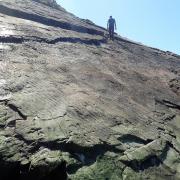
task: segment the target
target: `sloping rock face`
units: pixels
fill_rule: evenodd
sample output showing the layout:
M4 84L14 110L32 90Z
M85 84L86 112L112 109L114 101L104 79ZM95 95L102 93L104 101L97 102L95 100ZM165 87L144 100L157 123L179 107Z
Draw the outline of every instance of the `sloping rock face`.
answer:
M54 0L33 0L33 1L44 4L45 5L58 9L62 10L62 7L58 5L56 1ZM64 9L63 8L63 10L64 10Z
M28 0L0 0L0 119L0 180L7 180L13 179L60 180L68 179L77 180L137 180L141 179L176 180L180 179L180 56L145 46L122 38L117 35L114 42L107 41L105 37L106 31L102 28L95 25L89 21L80 19L60 8L52 8L46 4Z

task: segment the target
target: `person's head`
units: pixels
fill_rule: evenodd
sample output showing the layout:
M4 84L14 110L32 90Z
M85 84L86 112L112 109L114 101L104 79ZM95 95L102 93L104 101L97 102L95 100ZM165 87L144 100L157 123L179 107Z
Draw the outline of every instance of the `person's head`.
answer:
M112 16L110 16L110 19L112 19Z

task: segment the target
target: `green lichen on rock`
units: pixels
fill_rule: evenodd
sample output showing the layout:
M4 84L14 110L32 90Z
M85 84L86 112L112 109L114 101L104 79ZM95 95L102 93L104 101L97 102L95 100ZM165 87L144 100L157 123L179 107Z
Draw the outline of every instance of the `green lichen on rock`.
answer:
M36 175L37 180L38 179L42 177L47 176L49 174L60 165L64 162L63 158L62 157L62 153L59 151L52 151L48 149L44 148L35 154L30 157L29 162L30 160L30 165L29 170L32 172L30 173Z
M125 151L125 155L121 157L120 158L121 161L130 162L130 161L134 161L141 162L149 158L150 157L154 156L159 157L162 153L166 147L166 142L162 141L164 140L158 139L160 140L156 140L146 145L136 149L137 150L135 150L131 152L127 152L127 154Z
M111 157L106 155L98 158L97 158L96 162L93 164L92 165L83 167L76 172L76 174L69 176L74 180L94 180L94 178L98 179L99 180L118 180L122 179L122 170L124 166L122 163L116 161L116 157Z

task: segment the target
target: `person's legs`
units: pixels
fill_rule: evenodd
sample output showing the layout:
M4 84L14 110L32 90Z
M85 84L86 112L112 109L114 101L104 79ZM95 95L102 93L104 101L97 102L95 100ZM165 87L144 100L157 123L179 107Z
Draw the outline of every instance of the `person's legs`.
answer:
M112 28L111 33L111 37L114 42L114 28Z
M109 27L109 35L111 40L114 40L114 28L113 27Z
M112 39L111 27L109 27L109 38Z

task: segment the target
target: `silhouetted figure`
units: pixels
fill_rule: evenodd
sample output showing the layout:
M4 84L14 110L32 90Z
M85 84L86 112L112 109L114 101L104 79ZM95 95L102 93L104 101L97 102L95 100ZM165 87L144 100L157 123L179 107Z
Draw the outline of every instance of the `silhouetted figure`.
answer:
M116 22L114 18L113 19L111 15L110 17L107 24L107 28L109 32L109 38L112 40L114 40L114 29L116 29Z

